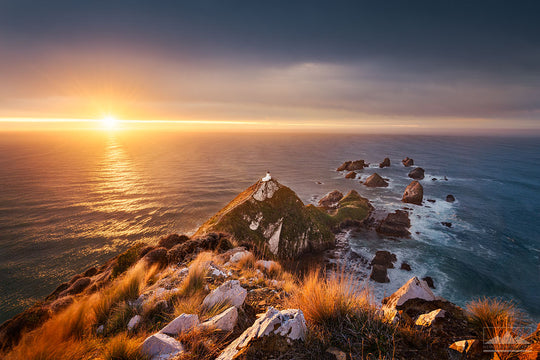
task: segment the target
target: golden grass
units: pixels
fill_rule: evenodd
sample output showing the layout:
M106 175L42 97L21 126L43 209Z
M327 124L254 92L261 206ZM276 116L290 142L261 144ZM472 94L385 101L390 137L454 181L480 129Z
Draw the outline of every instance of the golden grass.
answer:
M250 270L255 269L256 258L255 257L252 252L249 252L246 254L237 262L235 264L236 269L241 270Z
M188 273L186 277L182 282L179 293L184 296L187 296L203 289L206 282L205 280L209 270L209 265L215 255L211 252L203 252L198 255L194 261L190 264Z
M269 268L267 268L260 263L256 263L256 267L264 273L271 278L275 279L279 278L282 273L283 273L283 269L281 265L278 263L273 261L272 263L271 261Z
M230 334L215 331L211 329L197 329L197 328L190 331L181 333L178 337L178 339L185 347L186 351L181 354L178 358L180 360L204 360L216 358L226 346L229 339Z
M524 328L518 328L527 324L524 314L511 302L495 298L486 298L484 297L468 303L466 309L469 316L469 321L474 328L481 334L484 340L490 340L496 338L501 338L508 334L513 337L521 337L527 335L522 332ZM496 341L493 345L493 349L500 360L512 358L516 356L516 351L521 349L519 345L500 343Z
M7 355L7 359L45 360L50 359L84 359L95 350L99 342L93 335L95 325L100 324L107 320L113 308L121 302L138 296L140 289L154 276L157 269L155 267L149 268L143 263L138 263L115 281L107 288L100 292L77 300L63 311L57 314L43 324L40 328L25 334L18 345Z
M376 311L371 303L371 295L368 287L360 287L354 280L353 276L340 273L326 278L321 276L320 272L316 271L311 271L304 279L303 283L295 290L291 298L291 306L299 308L302 310L307 321L313 324L322 325L339 320L362 311Z
M135 338L129 337L125 334L120 334L112 338L111 338L105 346L103 353L103 360L146 360L150 358L140 352L143 338Z

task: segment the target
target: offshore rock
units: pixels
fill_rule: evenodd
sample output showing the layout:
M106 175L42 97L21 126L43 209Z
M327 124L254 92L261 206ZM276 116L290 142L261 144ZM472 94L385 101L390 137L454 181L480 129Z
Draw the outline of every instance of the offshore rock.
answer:
M421 184L417 181L415 181L417 180L413 181L407 186L405 190L402 198L402 202L415 204L418 205L422 205L423 195L423 188Z
M388 182L381 177L381 176L376 173L374 173L365 180L364 185L370 187L386 187L388 186Z
M412 158L406 157L406 158L402 160L402 163L405 167L409 167L414 165L414 160Z
M423 168L419 167L417 167L409 172L408 177L418 180L424 179L424 174L425 172Z
M379 165L379 168L390 167L390 160L387 156Z
M378 233L389 236L402 237L409 237L410 235L409 229L411 225L409 219L408 212L401 210L397 210L393 213L389 213L384 220L382 220L376 230Z

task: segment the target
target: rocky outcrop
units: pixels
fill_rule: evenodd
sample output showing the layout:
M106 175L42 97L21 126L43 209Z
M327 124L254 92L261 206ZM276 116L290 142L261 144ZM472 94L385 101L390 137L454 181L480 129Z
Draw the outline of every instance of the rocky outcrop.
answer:
M455 197L452 195L450 194L446 196L446 201L451 203L455 201Z
M468 340L463 340L455 342L450 345L448 349L448 356L450 360L461 360L472 359L474 355L478 355L482 353L482 345L480 341L475 339L470 339Z
M365 180L364 185L368 187L386 187L388 186L388 182L381 177L381 176L376 173L374 173Z
M418 180L424 179L424 174L425 172L423 168L419 167L417 167L409 172L408 177Z
M232 306L239 307L243 304L247 294L247 290L243 288L238 280L229 280L217 288L207 295L203 301L203 306L208 309L213 307L214 305L226 303Z
M415 181L417 180L413 181L407 186L405 190L402 198L402 202L415 204L418 205L422 205L423 195L423 188L421 184L417 181Z
M354 161L348 161L344 162L341 166L338 167L336 171L350 171L361 170L370 165L366 164L364 160L356 160Z
M414 165L414 160L412 158L406 157L406 158L402 160L402 163L405 167L409 167Z
M390 296L384 299L383 300L383 308L395 309L400 310L408 300L419 299L427 301L433 301L438 299L429 288L427 284L423 281L419 280L417 277L413 277L406 283Z
M445 311L442 309L437 309L425 314L421 314L415 321L415 325L417 326L426 327L430 327L436 325L438 321L445 317Z
M348 173L347 173L345 177L347 179L355 179L356 177L356 172L352 171Z
M221 232L229 234L240 243L252 243L266 256L281 259L295 259L305 252L326 250L335 244L335 236L333 232L343 221L363 221L370 213L371 207L368 201L358 195L353 199L353 194L341 199L334 208L333 201L336 198L320 200L330 208L321 209L311 205L305 206L295 193L289 188L273 179L265 182L259 181L244 191L197 230L194 236L201 236L210 232Z
M409 237L410 235L409 229L411 225L409 219L408 212L403 210L397 210L393 213L389 213L380 223L375 230L379 233L387 236L402 237Z
M379 165L379 168L390 167L391 163L390 165L390 160L387 156L385 159L384 157L383 163L382 161Z
M327 194L322 198L318 201L318 206L328 209L333 209L337 207L339 203L339 201L343 198L343 194L339 191L335 190Z
M207 329L212 329L222 331L233 331L237 323L238 319L238 312L237 307L233 306L219 314L209 319L203 323L199 325L200 328Z
M184 351L183 347L181 343L175 339L165 334L161 333L156 333L146 338L141 347L141 352L153 360L163 360L168 359L179 354Z
M257 319L253 325L246 330L223 351L217 358L217 360L232 360L240 351L245 352L249 347L250 343L258 339L262 340L271 339L276 343L274 347L286 349L290 342L303 340L307 331L305 319L301 310L293 309L284 310L280 311L270 307L266 313Z

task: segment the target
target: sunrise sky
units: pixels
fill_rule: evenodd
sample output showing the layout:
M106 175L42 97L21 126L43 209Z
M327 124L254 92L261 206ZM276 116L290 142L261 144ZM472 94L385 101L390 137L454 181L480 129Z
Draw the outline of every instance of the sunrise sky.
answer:
M351 131L481 133L540 133L540 5L535 1L241 1L210 0L188 1L89 1L55 0L46 1L4 0L0 2L0 130L82 128L102 124L104 118L114 117L118 126L192 126L210 129L227 128Z

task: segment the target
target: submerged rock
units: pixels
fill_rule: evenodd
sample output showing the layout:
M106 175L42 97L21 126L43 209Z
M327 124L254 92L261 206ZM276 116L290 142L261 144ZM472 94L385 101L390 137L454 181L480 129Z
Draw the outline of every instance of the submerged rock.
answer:
M424 169L420 167L417 167L409 172L408 177L418 180L424 179Z
M374 173L365 180L364 185L370 187L386 187L388 186L388 182L384 180L381 176L376 173Z
M405 190L402 198L402 202L415 204L418 205L422 205L423 195L423 188L421 184L417 181L415 181L417 180L413 181L407 186Z
M391 163L390 165L390 160L387 156L385 159L384 157L383 163L382 161L379 165L379 168L390 167Z
M446 196L446 201L449 202L453 202L455 201L455 197L452 195L450 194Z
M271 306L265 314L257 319L253 325L246 330L235 340L228 346L223 351L217 358L217 360L232 360L239 352L247 349L252 341L260 338L263 342L265 338L275 336L274 341L276 341L275 347L280 348L286 347L290 341L300 340L304 340L307 329L305 320L301 310L293 309L278 311ZM280 343L279 339L283 340Z
M203 307L210 308L217 304L229 303L232 306L238 307L242 306L247 295L247 290L243 288L238 280L229 280L217 288L207 295L203 301Z
M441 222L442 225L447 227L450 228L452 227L452 223L450 222Z
M184 351L182 344L178 341L171 337L165 334L161 333L156 333L146 338L141 347L141 352L148 356L153 360L164 360L179 354Z
M412 158L406 157L406 158L402 160L402 163L405 167L409 167L414 165L414 160Z
M396 210L395 212L387 215L385 219L381 221L376 230L378 233L389 236L402 237L409 237L410 235L409 229L411 225L409 217L407 212L402 210Z

